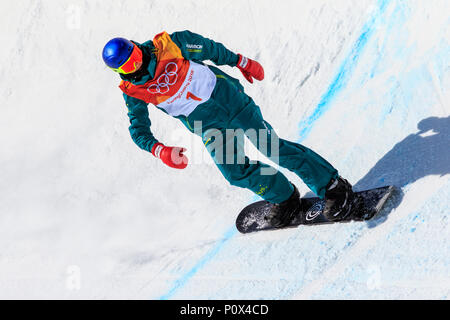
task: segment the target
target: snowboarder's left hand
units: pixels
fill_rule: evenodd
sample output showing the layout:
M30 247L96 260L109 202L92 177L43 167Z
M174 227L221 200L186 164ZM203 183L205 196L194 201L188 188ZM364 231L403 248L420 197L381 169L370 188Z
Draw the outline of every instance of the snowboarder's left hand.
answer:
M156 143L152 148L151 153L156 157L160 159L168 166L177 169L182 169L186 168L188 163L188 159L183 153L187 149L180 147L170 147L166 146L161 143Z
M237 65L237 66L240 70L246 79L251 83L253 83L253 78L254 78L260 81L264 79L264 70L263 68L258 62L251 59L245 57L240 54L238 54L239 58Z

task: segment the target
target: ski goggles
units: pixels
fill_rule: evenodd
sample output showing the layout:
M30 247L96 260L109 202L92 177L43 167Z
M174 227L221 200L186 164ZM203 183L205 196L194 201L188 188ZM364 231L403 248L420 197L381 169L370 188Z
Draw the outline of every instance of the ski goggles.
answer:
M135 43L134 46L130 56L120 67L116 68L110 68L114 71L123 74L128 74L133 73L138 70L141 66L143 62L143 59L142 52Z

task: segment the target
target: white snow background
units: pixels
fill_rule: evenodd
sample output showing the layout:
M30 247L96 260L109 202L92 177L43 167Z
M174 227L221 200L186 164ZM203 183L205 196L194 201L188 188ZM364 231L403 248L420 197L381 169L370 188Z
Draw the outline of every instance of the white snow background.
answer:
M26 0L2 2L0 78L0 298L79 299L356 299L450 299L450 230L449 226L450 170L450 2L446 0L355 0L286 1L246 0L224 1L188 0L128 1ZM185 170L173 170L136 147L129 136L127 111L118 87L119 77L102 64L101 49L110 38L120 36L143 42L164 30L171 32L187 29L225 44L229 49L258 60L265 68L266 79L249 85L236 68L222 67L225 72L239 78L281 137L301 142L327 158L358 190L393 183L402 190L377 219L368 223L339 224L246 235L239 234L233 225L239 210L256 198L248 191L230 186L203 152L201 140L188 132L178 121L149 106L153 133L164 144L186 146L191 163ZM305 195L309 190L296 176L286 172Z

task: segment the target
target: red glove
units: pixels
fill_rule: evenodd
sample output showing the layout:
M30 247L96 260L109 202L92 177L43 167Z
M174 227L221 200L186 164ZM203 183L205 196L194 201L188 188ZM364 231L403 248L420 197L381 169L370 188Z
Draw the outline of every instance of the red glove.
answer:
M188 158L182 153L186 151L186 148L174 147L168 147L160 143L156 143L152 148L151 153L156 157L162 160L167 166L178 169L183 169L187 167L188 162Z
M251 59L245 57L240 54L238 54L239 58L237 65L237 66L240 70L246 79L251 83L253 83L253 78L254 78L260 81L264 79L264 70L263 68L258 62Z

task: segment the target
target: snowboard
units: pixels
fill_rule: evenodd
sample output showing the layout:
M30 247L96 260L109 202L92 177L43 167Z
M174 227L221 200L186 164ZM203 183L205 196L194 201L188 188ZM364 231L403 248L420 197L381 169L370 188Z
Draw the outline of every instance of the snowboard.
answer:
M247 206L241 211L236 220L236 226L239 232L244 233L248 233L269 230L276 230L295 227L302 225L316 225L347 222L352 221L364 221L372 219L383 207L386 202L395 190L395 186L386 186L382 187L356 192L352 204L351 210L343 220L337 221L329 221L322 213L324 206L324 201L319 198L302 198L302 214L296 215L288 226L275 228L271 225L263 218L268 215L273 204L266 201L258 201Z

